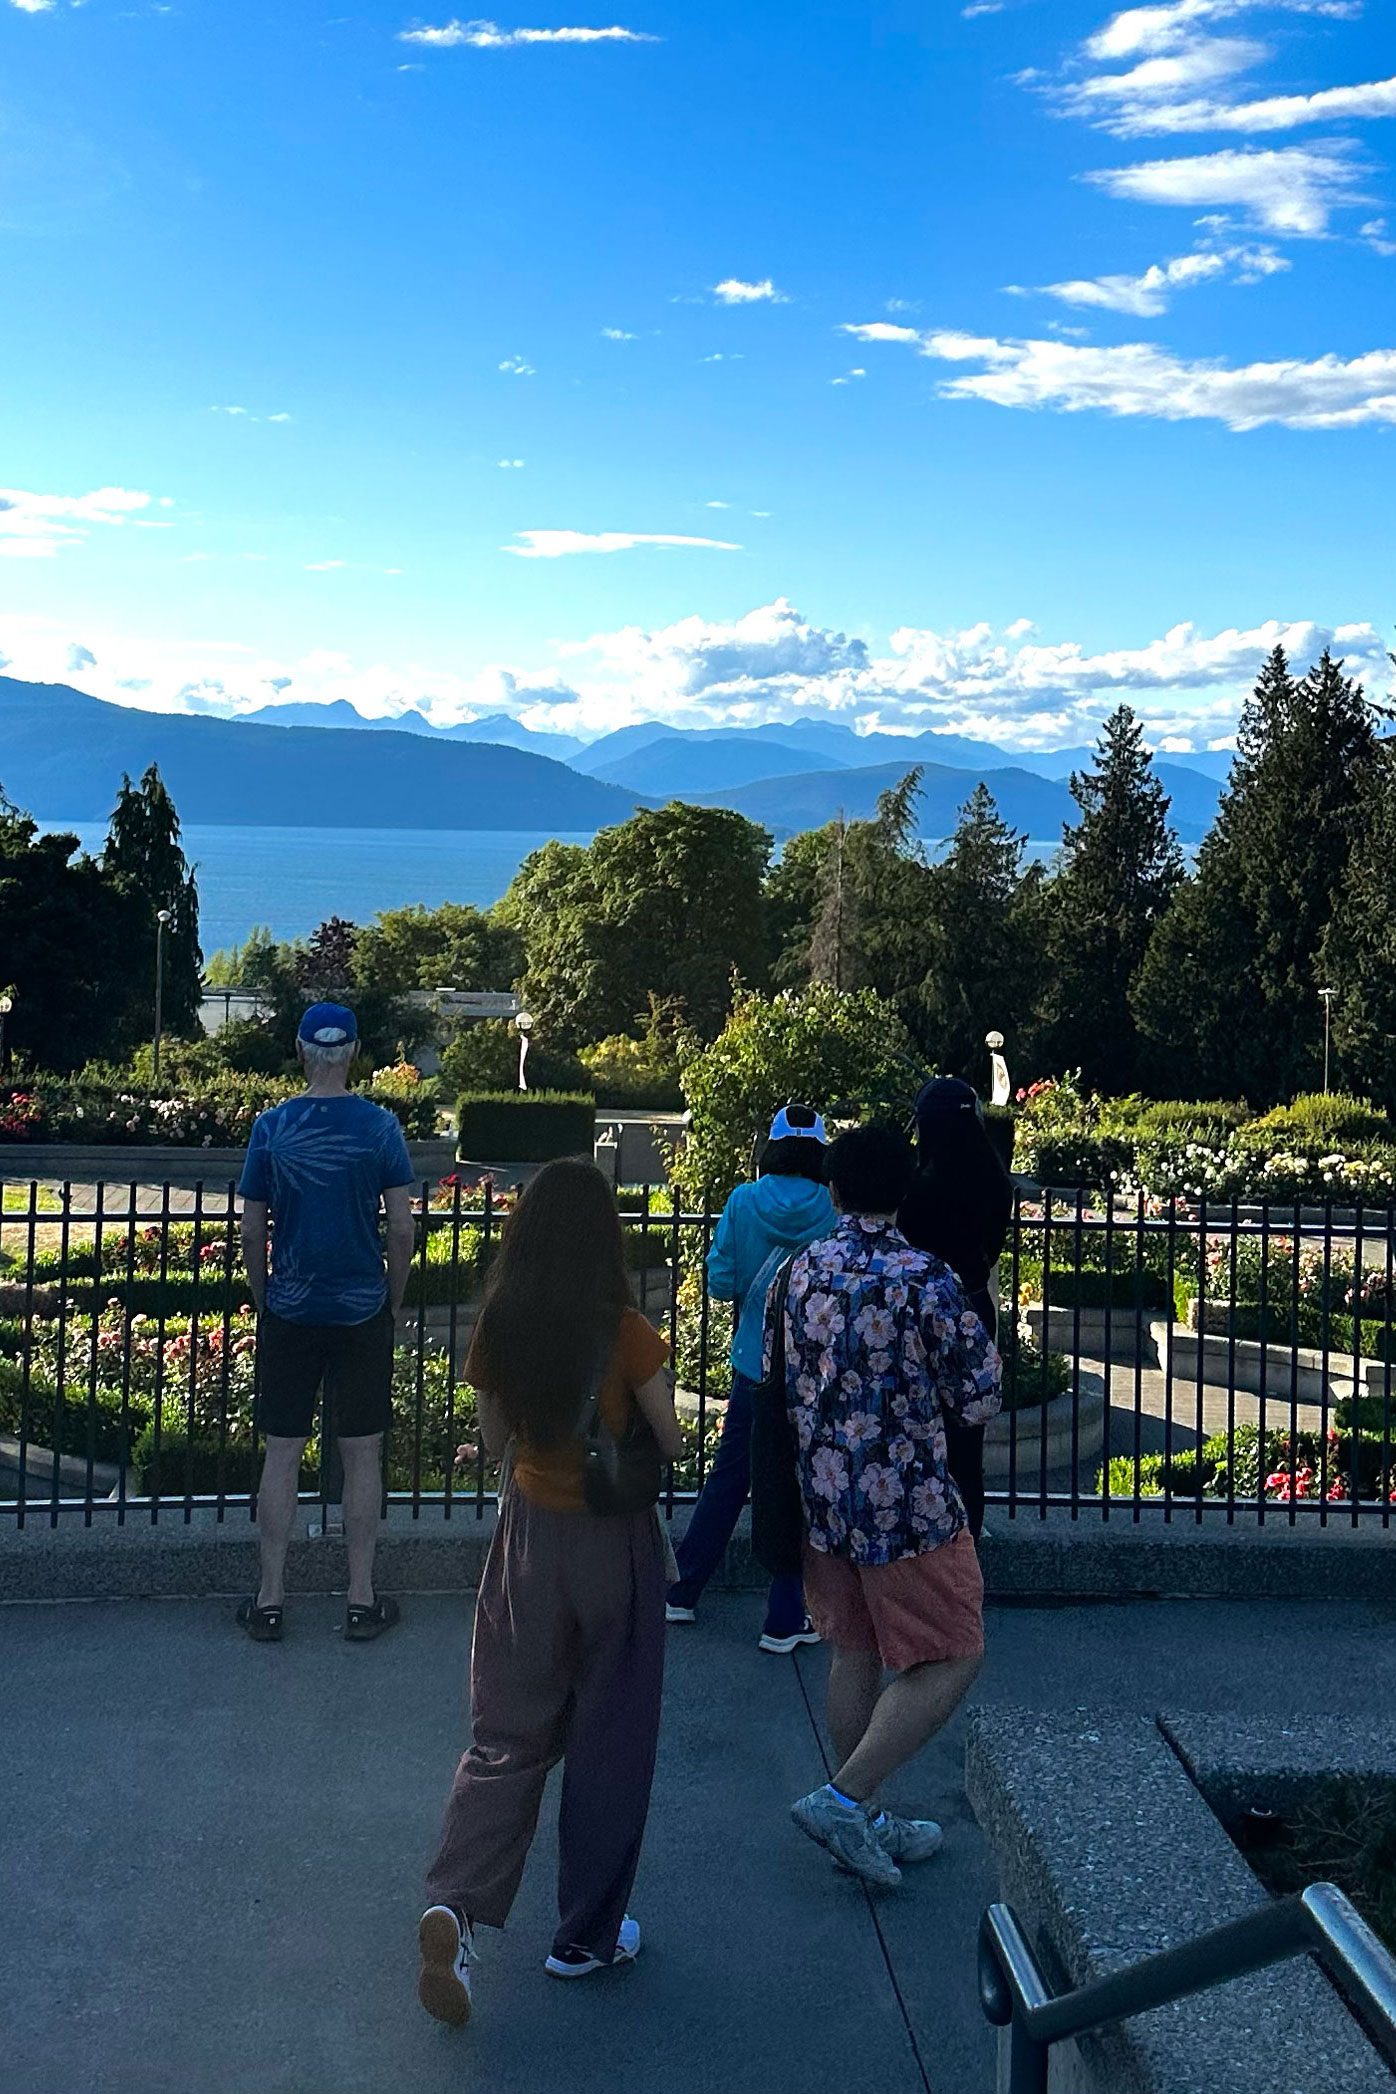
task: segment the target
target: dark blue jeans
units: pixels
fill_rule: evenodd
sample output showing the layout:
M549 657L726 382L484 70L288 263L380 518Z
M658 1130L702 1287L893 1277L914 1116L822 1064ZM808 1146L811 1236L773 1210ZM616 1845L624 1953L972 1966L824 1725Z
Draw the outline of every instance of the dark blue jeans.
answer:
M750 1489L750 1450L754 1385L749 1378L734 1370L730 1398L719 1447L685 1534L675 1551L680 1580L668 1589L669 1604L695 1608L703 1590L718 1565L735 1528ZM778 1638L798 1632L805 1620L805 1607L801 1580L793 1575L771 1580L764 1632Z

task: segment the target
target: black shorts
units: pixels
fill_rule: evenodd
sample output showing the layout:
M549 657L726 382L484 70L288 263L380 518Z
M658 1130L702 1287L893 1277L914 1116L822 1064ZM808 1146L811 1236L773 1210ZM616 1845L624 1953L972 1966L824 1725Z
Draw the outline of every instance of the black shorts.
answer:
M258 1387L257 1419L260 1432L269 1437L308 1438L314 1426L317 1394L324 1383L330 1430L336 1437L366 1437L386 1431L391 1420L394 1320L388 1304L369 1320L350 1325L332 1326L294 1323L266 1310L259 1319L257 1334Z

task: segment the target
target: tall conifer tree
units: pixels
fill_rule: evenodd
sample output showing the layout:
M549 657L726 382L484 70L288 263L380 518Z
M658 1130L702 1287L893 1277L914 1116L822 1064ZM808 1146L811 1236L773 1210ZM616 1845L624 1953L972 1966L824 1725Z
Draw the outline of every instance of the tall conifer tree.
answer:
M124 775L101 861L104 871L131 902L135 931L131 956L129 1027L133 1043L148 1036L153 1008L158 911L170 911L165 936L162 1017L167 1032L188 1034L195 1028L201 995L201 963L196 882L181 845L179 817L156 764L149 766L137 787Z
M1131 1091L1137 1083L1138 1039L1128 995L1154 929L1183 878L1183 857L1168 821L1169 802L1144 745L1141 724L1131 707L1122 703L1105 723L1096 750L1096 769L1071 776L1070 790L1082 813L1078 825L1064 829L1062 864L1046 891L1051 965L1046 1051L1054 1068L1079 1067L1095 1088L1116 1094Z
M1136 985L1133 1007L1149 1043L1154 1084L1182 1095L1246 1095L1254 1105L1286 1099L1320 1081L1322 1064L1321 950L1327 921L1346 880L1378 754L1372 706L1327 651L1301 681L1293 679L1283 649L1277 646L1263 669L1240 722L1237 759L1214 828L1200 851L1196 879L1183 887L1158 927Z

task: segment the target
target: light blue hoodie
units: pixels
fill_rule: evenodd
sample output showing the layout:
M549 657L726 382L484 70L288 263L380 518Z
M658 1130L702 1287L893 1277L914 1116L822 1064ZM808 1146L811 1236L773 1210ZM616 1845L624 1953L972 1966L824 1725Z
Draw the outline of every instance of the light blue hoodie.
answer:
M770 1174L738 1186L728 1200L717 1225L707 1261L708 1286L713 1298L740 1304L730 1354L733 1368L755 1382L761 1379L764 1316L767 1287L782 1259L834 1230L838 1220L827 1188L807 1178Z

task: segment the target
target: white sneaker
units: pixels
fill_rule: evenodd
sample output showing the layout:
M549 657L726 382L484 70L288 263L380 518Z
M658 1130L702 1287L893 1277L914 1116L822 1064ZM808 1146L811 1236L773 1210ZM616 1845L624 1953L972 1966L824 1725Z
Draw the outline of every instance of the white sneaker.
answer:
M692 1624L696 1622L696 1609L687 1607L678 1606L671 1603L666 1603L665 1617L668 1624Z
M545 1959L545 1971L558 1978L569 1979L584 1977L606 1966L603 1961L578 1947L551 1954ZM641 1946L640 1927L628 1914L622 1921L612 1967L635 1959Z
M418 1982L418 1995L423 2007L434 2019L453 2026L462 2026L469 2020L472 2004L471 1963L477 1959L470 1927L463 1928L455 1912L449 1907L438 1905L427 1909L419 1924L419 1944L423 1961Z
M817 1645L822 1639L806 1614L802 1628L789 1636L776 1637L764 1632L760 1637L758 1646L762 1651L774 1654L791 1654L800 1645Z
M894 1862L901 1864L922 1862L932 1857L943 1845L943 1829L935 1821L902 1818L885 1811L873 1824L873 1830L884 1850Z

